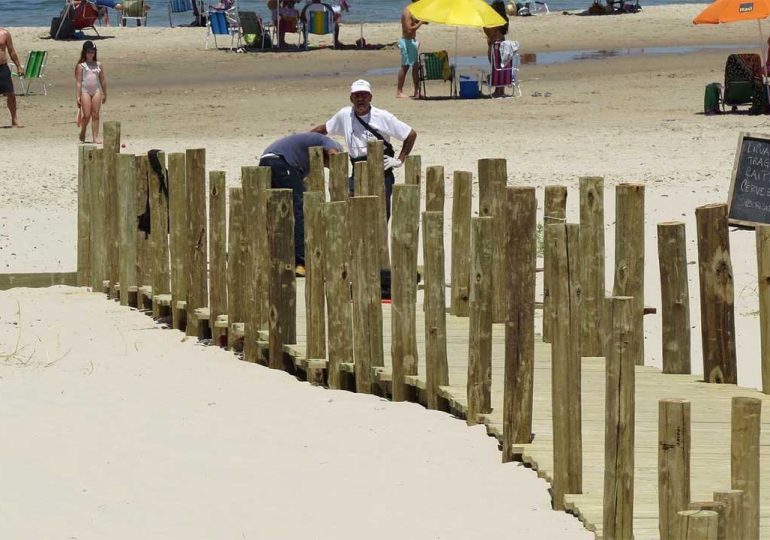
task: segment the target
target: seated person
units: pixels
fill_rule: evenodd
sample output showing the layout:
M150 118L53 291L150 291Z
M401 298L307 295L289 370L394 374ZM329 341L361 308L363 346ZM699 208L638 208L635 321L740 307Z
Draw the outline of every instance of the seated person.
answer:
M307 22L307 12L316 11L322 11L326 9L325 6L331 7L334 14L333 23L334 21L334 47L338 48L342 47L342 43L339 40L339 31L342 11L349 11L349 3L345 0L333 0L327 3L320 0L308 0L306 6L303 11L304 20Z
M99 16L103 21L106 26L110 25L108 8L123 12L125 2L120 2L117 0L93 0L99 12ZM145 16L150 9L149 3L145 0L144 5L144 12ZM71 0L72 5L77 8L82 0ZM141 26L140 22L137 20L137 26Z
M506 21L504 25L490 28L483 28L485 34L487 39L488 49L488 58L491 64L493 64L493 45L497 42L501 42L505 40L509 27L508 17L503 0L495 0L491 6ZM504 88L500 87L494 90L492 97L501 97L505 95ZM503 66L507 62L502 62Z
M297 0L280 0L280 7L277 0L268 0L267 5L271 12L273 23L278 29L279 41L279 47L282 48L286 47L285 36L286 33L297 33L297 22L300 14L298 10L294 7Z

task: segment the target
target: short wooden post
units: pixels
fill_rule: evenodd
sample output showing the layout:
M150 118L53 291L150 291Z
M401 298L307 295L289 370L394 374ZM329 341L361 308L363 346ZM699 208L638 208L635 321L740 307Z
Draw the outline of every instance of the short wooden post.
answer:
M418 356L416 327L417 267L418 243L420 214L419 185L395 185L393 193L393 216L391 240L392 252L392 288L391 325L392 345L391 349L392 361L392 395L394 402L407 400L408 390L405 380L405 375L417 375Z
M350 251L350 242L348 214L348 203L344 201L338 201L323 204L323 214L325 235L324 258L324 274L327 310L328 310L328 352L327 383L332 390L341 388L340 363L353 362L353 343L350 281L351 275L349 263Z
M149 172L149 183L151 226L150 241L152 256L152 274L151 281L153 296L170 293L169 240L169 191L163 192L161 186L161 179L153 172ZM162 316L159 302L153 302L153 318ZM164 152L159 152L157 156L162 167L166 169L166 158ZM165 186L168 190L168 181Z
M431 211L423 213L423 259L425 263L425 340L426 362L426 400L428 409L439 409L439 387L449 384L447 356L446 330L445 279L443 229L443 212Z
M479 216L491 216L494 220L494 229L499 231L502 226L502 210L504 198L504 190L507 180L507 165L505 159L480 159L478 163L479 193ZM504 251L505 235L499 234L492 237L492 295L493 323L504 323L506 307L506 301L504 292L507 270L504 265L505 261Z
M177 302L186 301L188 288L187 281L187 270L188 266L186 254L187 222L185 159L185 153L171 153L168 157L168 164L170 235L171 281L172 307L172 326L176 329L184 329L186 319L182 319L180 311L176 309Z
M756 398L746 397L733 397L731 412L731 489L743 490L743 540L755 540L760 538L759 530L760 480L760 447L761 415L762 401Z
M606 363L605 426L605 450L603 508L603 535L606 540L623 540L633 537L634 463L635 393L635 366L631 340L634 333L632 312L635 304L631 297L610 297L605 302L607 340L605 344Z
M727 206L723 204L712 204L696 208L700 288L701 324L704 381L714 383L737 384L737 376L735 338L733 273L731 264L727 212Z
M581 285L583 294L581 334L582 356L603 356L602 308L605 295L605 244L604 221L604 179L600 177L583 177L579 179L580 201L580 245L581 267Z
M90 177L89 155L96 147L92 145L79 145L78 150L78 186L77 195L78 207L77 230L77 284L81 287L88 286L92 283L91 276L91 189L92 181ZM94 184L98 178L94 178Z
M359 196L376 196L374 186L370 184L367 172L367 162L361 161L353 163L354 195Z
M267 255L264 246L266 232L265 211L265 193L270 187L270 177L261 172L259 167L242 167L241 173L243 194L242 239L244 243L242 265L242 281L238 287L243 295L242 304L244 328L243 352L245 361L257 362L259 353L257 347L258 333L261 326L263 303L262 299L265 295L267 287L260 290L259 281L267 277L261 275L260 258L264 259Z
M136 284L138 288L151 285L151 275L150 240L149 233L139 230L135 219L136 251ZM137 215L143 214L148 209L149 195L149 178L150 170L149 161L147 155L135 156L135 169L136 173L135 210ZM139 308L143 307L141 298L142 294L140 290L137 291ZM153 225L150 217L150 228Z
M415 185L420 186L422 182L421 161L421 156L417 155L411 155L406 158L404 165L405 179L405 184L410 185Z
M690 401L675 399L660 399L659 404L658 443L658 488L659 510L659 532L661 540L677 540L678 529L677 516L679 511L686 510L690 499L690 448L691 444L690 427Z
M551 287L553 300L552 309L552 390L554 475L553 488L555 509L563 509L565 493L582 493L582 431L581 394L580 313L581 295L579 283L579 224L562 224L545 226L550 229L549 240L553 245L552 251L554 255Z
M724 504L724 509L718 527L719 528L717 538L720 540L743 540L743 490L722 490L714 492L713 496L714 500Z
M380 268L386 268L390 266L387 232L388 231L387 204L385 194L384 165L384 146L382 141L378 140L370 140L367 144L367 177L369 185L373 187L374 191L360 194L365 195L377 195L380 201L379 206L378 237L378 243L380 251Z
M492 241L494 220L490 217L473 217L471 221L471 244L469 318L469 349L467 395L467 422L470 426L479 422L478 414L487 414L491 412L491 361L492 339L492 290L491 286L492 254Z
M444 213L445 199L445 191L444 166L429 166L426 170L426 211L433 212L439 212Z
M686 241L685 224L681 222L658 223L658 254L661 284L662 344L662 354L663 372L673 374L691 374L691 357L689 295L688 275L686 255Z
M686 510L713 511L717 516L717 540L722 540L719 536L719 529L724 527L724 517L725 505L723 502L711 500L706 500L704 501L691 501L687 506Z
M270 280L270 251L268 241L267 207L268 201L268 192L271 187L271 178L272 172L269 167L258 167L256 173L257 181L256 211L253 222L246 223L252 230L254 242L253 248L255 257L256 281L257 324L259 330L269 330L269 302Z
M761 354L762 391L766 394L770 394L770 225L757 225L756 230L756 245L758 268L758 286Z
M631 352L636 365L644 365L644 324L643 320L644 304L644 205L645 188L643 184L619 184L616 188L615 264L613 296L629 296L634 298L632 316L634 332Z
M293 231L294 223L292 190L288 189L270 189L268 193L267 219L270 262L269 353L269 367L277 369L283 369L289 372L294 372L293 361L284 357L283 345L296 342L296 285Z
M349 196L349 153L339 153L330 155L329 174L329 189L330 201L346 201Z
M117 155L117 185L118 191L117 195L119 232L119 276L118 281L120 285L120 303L125 306L129 306L129 289L136 286L136 216L135 205L136 175L135 156L127 154Z
M717 540L718 524L718 517L715 512L707 510L686 510L678 513L679 530L676 538L684 540Z
M379 198L375 196L361 197L357 196L350 199L350 204L351 264L353 303L353 335L355 366L356 388L358 393L372 393L371 368L384 365L380 275L378 252L379 224Z
M227 301L229 334L233 335L233 324L245 322L245 282L244 272L246 264L244 260L246 254L244 248L246 243L243 237L244 224L243 188L239 187L229 188L230 209L229 216L229 232L227 238ZM233 343L229 341L228 345L232 347Z
M469 304L470 271L469 267L471 215L472 203L472 173L463 171L454 171L453 193L451 263L451 313L456 316L465 317L469 315Z
M517 443L531 443L532 428L535 340L534 326L535 308L536 243L537 203L534 187L507 187L505 204L506 266L509 271L505 292L507 296L507 311L505 333L504 395L503 414L503 462L513 461L513 445ZM580 400L578 395L578 422ZM574 315L578 316L579 312L575 310ZM579 356L575 361L579 363Z
M324 238L322 208L324 196L321 191L309 191L304 194L305 250L305 264L307 273L305 279L305 297L307 345L306 353L307 359L326 359L326 329L324 283Z
M209 238L210 260L209 278L210 282L210 324L212 328L218 316L227 314L227 256L226 233L227 226L226 217L226 177L224 171L210 171L209 176Z
M107 260L108 278L110 282L110 298L118 298L114 287L119 281L119 262L118 258L120 237L119 239L117 166L117 156L120 151L120 144L121 134L120 123L116 121L103 122L103 171L102 178L104 186L105 200L105 217L107 248Z
M197 308L208 307L208 284L207 275L208 253L206 225L206 193L205 160L205 149L186 150L186 187L187 219L188 273L187 308L187 325L186 332L188 336L199 336L199 331L197 319L194 315Z
M107 264L107 236L105 209L105 195L103 177L103 149L92 149L87 152L88 166L87 177L90 185L89 194L90 220L90 285L93 292L103 292L103 281L109 279Z
M307 180L308 180L308 191L317 191L325 194L324 165L324 160L323 147L318 146L309 148L309 159L310 169Z
M554 245L550 238L552 231L547 225L566 223L566 205L568 193L566 186L554 185L545 187L544 196L543 239L544 244L543 273L543 319L542 328L543 342L552 343L553 305L553 292L551 288L553 280L553 263L555 255L551 250Z

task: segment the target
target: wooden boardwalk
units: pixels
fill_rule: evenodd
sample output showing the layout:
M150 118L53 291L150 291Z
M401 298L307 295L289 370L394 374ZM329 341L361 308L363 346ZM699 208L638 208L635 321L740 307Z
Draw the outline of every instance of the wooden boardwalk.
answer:
M730 429L731 399L735 396L749 396L762 399L766 408L770 398L760 392L729 385L705 384L695 375L664 375L656 368L639 366L636 370L636 411L634 536L637 540L658 538L658 400L665 398L688 399L691 403L691 497L693 501L712 500L714 491L730 488ZM583 494L567 496L567 509L583 522L586 528L602 538L602 507L604 468L604 401L605 383L604 358L583 358L582 371ZM535 356L533 430L535 437L532 444L516 446L516 454L541 477L550 482L553 466L552 443L550 346L537 337ZM441 389L442 396L448 400L452 413L465 417L469 320L447 314L447 344L450 385ZM484 420L489 432L502 441L502 419L504 352L503 325L493 325L492 369L492 412ZM770 410L764 409L761 439L761 538L770 538ZM305 342L304 281L297 280L297 344L285 347L299 368L303 366ZM425 355L424 322L421 292L418 297L417 326L419 356L419 375L408 383L422 389L425 385ZM385 365L380 379L387 382L390 377L390 304L382 304Z

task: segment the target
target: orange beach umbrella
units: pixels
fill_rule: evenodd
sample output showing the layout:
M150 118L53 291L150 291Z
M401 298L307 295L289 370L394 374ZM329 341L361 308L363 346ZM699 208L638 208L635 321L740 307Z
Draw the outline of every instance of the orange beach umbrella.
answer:
M770 16L770 2L767 0L718 0L711 4L693 19L693 24L715 24L732 22L764 19Z

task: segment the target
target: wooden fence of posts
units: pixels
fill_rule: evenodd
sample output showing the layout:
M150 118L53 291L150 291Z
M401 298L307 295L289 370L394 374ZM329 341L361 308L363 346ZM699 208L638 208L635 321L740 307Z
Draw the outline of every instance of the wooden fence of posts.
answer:
M543 243L544 247L543 298L543 317L542 330L543 342L552 343L553 305L552 293L553 271L553 263L554 255L551 250L555 247L550 236L553 230L548 225L566 223L567 187L555 185L545 187L544 196ZM604 294L602 290L602 298Z
M507 165L505 159L480 159L478 163L479 193L479 216L488 216L493 218L493 229L498 231L502 228L504 196L504 189L507 182ZM505 236L501 234L494 234L492 240L492 291L504 291L505 262L504 249ZM504 323L506 307L505 294L492 294L492 314L494 323Z
M451 268L451 287L450 314L466 318L469 314L469 271L470 235L472 200L472 173L464 171L455 171L453 183L451 254L452 259Z
M581 321L581 353L583 357L604 356L602 347L603 339L602 310L605 293L605 248L604 225L604 181L602 177L581 177L579 181L580 213L580 248L581 272L580 279L582 292Z
M85 144L78 154L78 282L142 309L150 300L154 317L171 316L174 327L200 337L223 318L221 341L233 346L244 337L244 358L294 372L296 360L288 357L285 346L296 342L296 285L294 270L292 191L270 189L270 169L245 166L241 187L230 189L229 235L226 239L225 176L212 170L207 192L204 150L168 154L168 202L145 158L119 153L120 125L113 123L104 151ZM392 377L381 376L384 357L380 290L382 196L367 163L356 164L355 172L364 196L347 197L347 154L330 156L329 202L324 202L321 154L312 155L311 189L306 198L308 284L307 309L310 320L306 353L308 380L324 381L310 370L326 368L329 387L384 393L388 383L394 400L419 399L432 408L447 408L441 388L448 383L443 224L443 169L432 167L427 187L434 209L423 213L425 276L426 389L422 396L414 385L417 373L416 304L421 168L419 155L408 158L405 165L406 184L394 187L392 350ZM494 292L502 290L506 328L503 460L514 459L512 448L531 440L536 204L533 188L505 188L504 160L480 160L480 217L469 216L470 173L456 174L453 210L453 249L468 251L467 260L453 263L450 274L467 275L468 348L467 423L474 424L491 410L491 353ZM554 435L554 506L563 507L565 494L581 491L582 447L580 427L580 358L590 336L586 329L587 294L580 281L592 283L603 260L602 179L581 178L581 226L561 223L545 227L552 263L553 396ZM633 519L634 365L639 356L643 253L643 187L635 185L618 185L618 236L627 240L618 256L614 288L637 296L608 298L603 308L601 352L606 353L604 538L629 538ZM690 405L686 400L668 399L659 401L658 493L660 538L726 538L759 536L759 441L761 400L739 396L732 401L731 488L715 491L713 501L690 501ZM715 348L703 350L708 381L725 382L736 376L731 271L724 204L697 208L702 297L719 299L702 318L702 334ZM689 371L688 316L684 228L679 222L658 224L664 324L671 333L664 337L664 371L676 373ZM759 227L757 237L761 313L770 309L766 296L768 227ZM136 217L149 199L152 228L149 236L136 233ZM509 272L495 277L495 252ZM767 313L762 313L762 345L765 352ZM119 237L116 253L111 243L113 225ZM328 338L324 337L320 321L328 319Z

